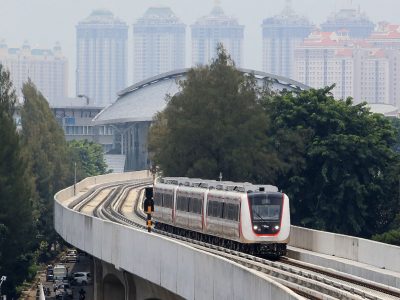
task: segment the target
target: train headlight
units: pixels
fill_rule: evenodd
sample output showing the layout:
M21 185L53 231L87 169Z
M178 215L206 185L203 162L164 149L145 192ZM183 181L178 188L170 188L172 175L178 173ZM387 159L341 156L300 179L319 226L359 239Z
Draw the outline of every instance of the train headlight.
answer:
M273 228L276 230L279 230L280 227L277 225Z
M258 228L257 224L256 226L255 224L253 227L254 230L257 230Z

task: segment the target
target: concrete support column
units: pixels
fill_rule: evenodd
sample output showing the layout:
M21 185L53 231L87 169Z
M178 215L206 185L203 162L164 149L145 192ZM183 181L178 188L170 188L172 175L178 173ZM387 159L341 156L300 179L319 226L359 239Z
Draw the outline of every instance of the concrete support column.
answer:
M93 258L94 260L94 275L93 279L94 289L94 299L99 300L104 300L103 295L103 270L102 263L99 259L95 258Z
M132 275L124 271L124 277L125 283L124 281L125 287L125 299L128 300L135 300L137 299L136 294L136 285L134 279Z

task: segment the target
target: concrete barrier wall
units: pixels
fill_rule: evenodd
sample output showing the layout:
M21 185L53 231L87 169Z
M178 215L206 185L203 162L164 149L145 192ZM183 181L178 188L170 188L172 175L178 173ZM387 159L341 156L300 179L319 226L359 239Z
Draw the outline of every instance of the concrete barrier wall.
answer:
M167 289L176 294L188 299L304 299L261 273L250 270L223 258L198 250L179 242L132 228L82 214L71 210L61 203L73 196L73 186L56 193L55 200L55 229L66 241L79 248L104 261L115 265L115 267L141 277ZM107 182L132 178L138 179L138 173L126 173L117 175L112 174L101 177L88 178L77 184L77 191L83 190L93 185ZM139 176L143 176L143 172Z
M300 227L292 226L291 231L291 236L289 245L295 247L308 250L319 253L343 258L371 265L379 268L383 268L391 271L400 272L400 247L394 246L365 239L349 236L314 230Z

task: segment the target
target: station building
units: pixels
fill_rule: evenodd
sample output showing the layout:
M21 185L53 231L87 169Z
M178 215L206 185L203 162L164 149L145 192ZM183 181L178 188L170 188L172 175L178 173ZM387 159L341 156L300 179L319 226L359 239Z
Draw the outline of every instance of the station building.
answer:
M150 164L147 143L149 127L156 113L162 111L166 106L166 95L174 96L180 90L179 81L185 80L187 73L190 69L182 69L169 72L152 77L137 83L119 92L117 100L111 105L102 110L93 120L95 126L112 127L113 141L111 153L124 157L124 171L142 170L149 168ZM297 90L308 89L308 87L300 83L290 79L262 72L245 69L238 69L245 74L254 74L260 85L263 85L268 82L272 90Z

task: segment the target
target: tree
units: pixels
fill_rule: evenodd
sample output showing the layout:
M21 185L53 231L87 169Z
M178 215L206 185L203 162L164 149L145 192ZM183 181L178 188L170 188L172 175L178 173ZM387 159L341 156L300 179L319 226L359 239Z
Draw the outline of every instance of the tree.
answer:
M33 240L31 236L35 236L32 217L33 205L32 203L35 196L33 185L30 175L27 160L23 153L13 116L15 112L16 96L15 91L10 80L10 75L0 63L0 173L0 275L7 275L7 280L4 284L3 292L6 291L11 296L15 296L15 286L21 283L26 275L28 266L22 263L22 257L31 250Z
M269 134L275 137L278 144L284 144L282 151L287 168L279 175L278 186L286 191L290 196L293 210L292 219L294 223L319 229L348 234L368 236L385 228L394 217L395 212L392 208L397 201L398 190L393 188L395 184L393 177L397 173L399 157L393 150L396 132L387 119L380 115L371 113L365 104L354 105L351 99L336 101L330 93L332 86L324 89L304 91L300 93L285 92L264 99L264 107L273 121ZM290 147L287 147L288 137L298 137L289 143Z
M72 156L72 160L78 163L77 171L79 171L78 178L84 178L104 174L107 172L107 166L104 160L104 156L102 147L98 144L87 140L82 140L78 141L74 140L68 143Z
M63 131L56 121L50 109L47 101L42 94L38 91L33 83L30 80L23 85L24 105L21 112L22 132L22 138L23 144L26 148L30 158L32 173L34 174L36 187L39 197L39 205L40 215L38 221L38 229L40 233L49 245L56 239L53 222L54 194L63 188L72 183L73 177L72 165L68 160L69 154Z
M270 150L272 141L264 134L270 122L258 101L259 90L254 76L245 76L235 68L233 63L221 45L218 49L218 57L210 66L198 67L192 69L188 72L186 80L180 82L181 92L171 97L167 97L168 104L165 110L157 115L150 130L149 147L154 162L162 171L165 175L210 178L217 178L221 171L224 179L237 181L250 180L257 182L271 182L274 178L275 171L277 167L277 157Z

